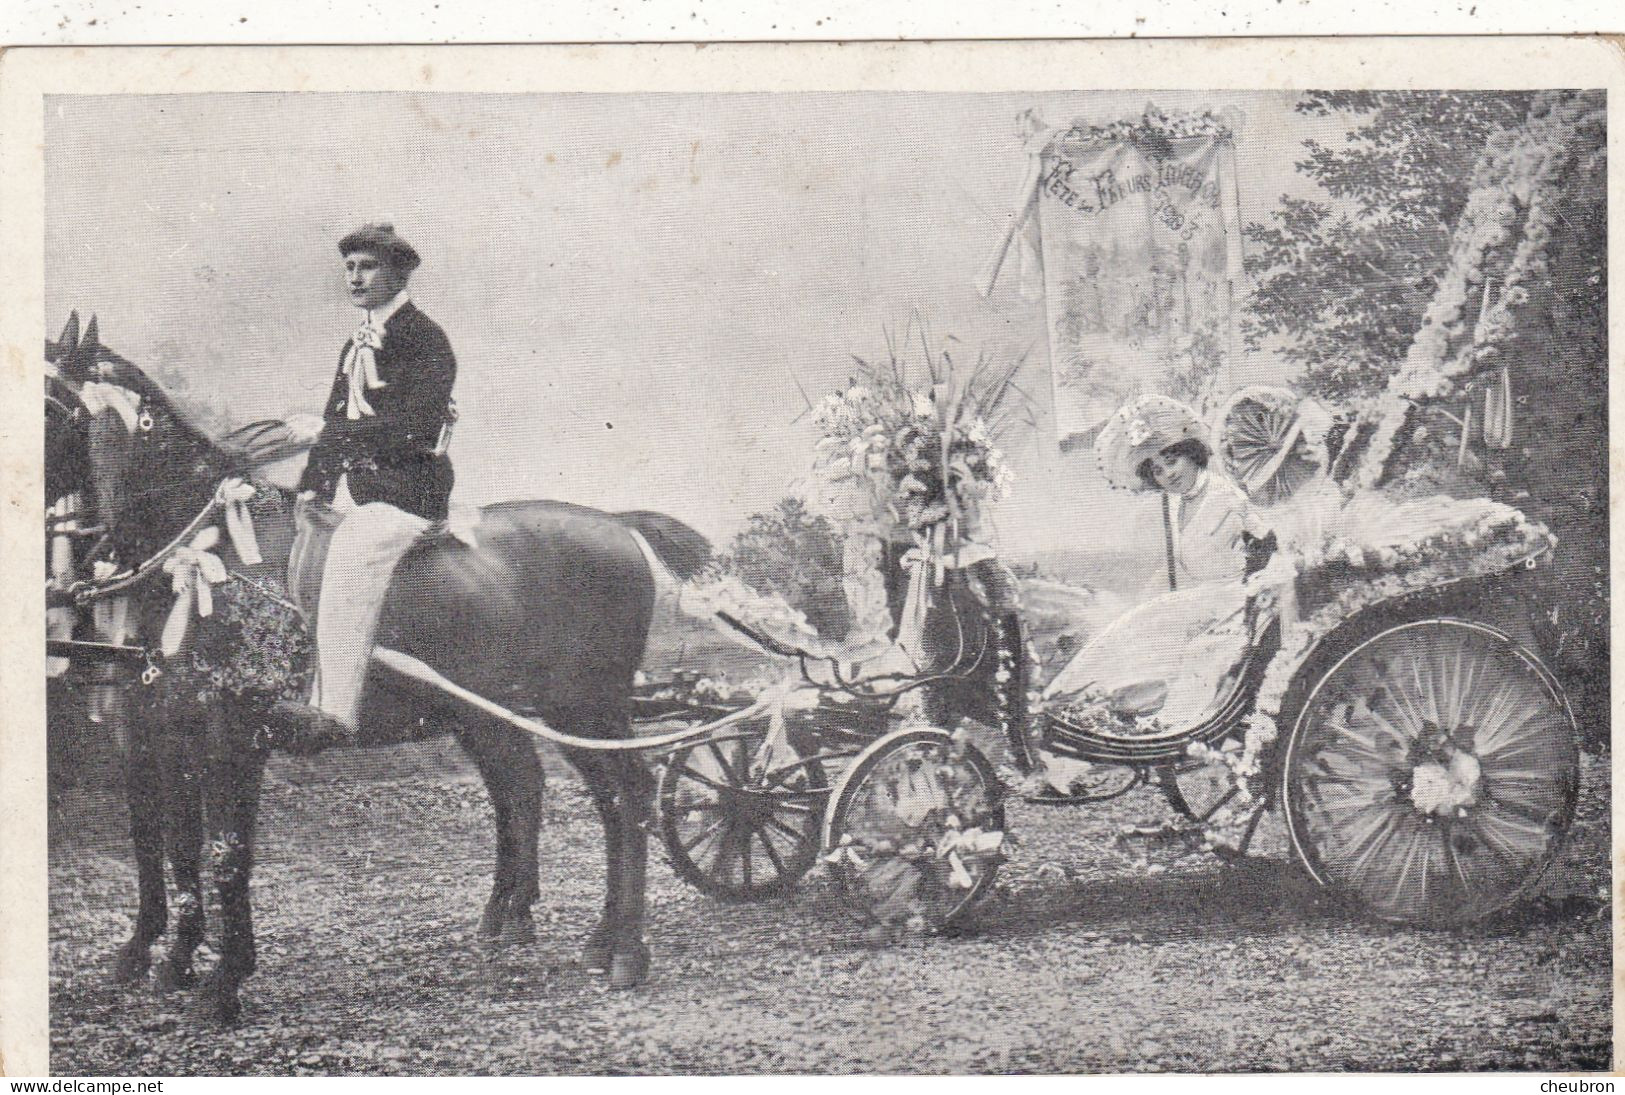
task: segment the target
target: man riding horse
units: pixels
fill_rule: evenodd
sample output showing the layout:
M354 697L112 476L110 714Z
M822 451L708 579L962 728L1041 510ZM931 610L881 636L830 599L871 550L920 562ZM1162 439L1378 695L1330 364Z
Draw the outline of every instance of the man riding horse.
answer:
M388 224L369 224L345 236L339 243L350 300L366 317L344 345L323 418L323 427L300 480L299 533L290 568L290 589L301 596L304 570L317 565L323 570L315 624L318 666L313 703L282 701L277 716L298 726L305 740L342 739L354 733L374 634L394 567L429 524L446 519L455 474L446 450L455 413L451 395L456 373L455 357L444 331L408 298L407 282L420 261L417 251ZM322 565L319 548L324 526L340 517Z

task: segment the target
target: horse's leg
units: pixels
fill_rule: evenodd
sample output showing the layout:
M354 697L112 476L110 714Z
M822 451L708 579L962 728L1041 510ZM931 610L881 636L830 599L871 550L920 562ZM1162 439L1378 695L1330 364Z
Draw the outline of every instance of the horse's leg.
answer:
M150 946L165 931L167 912L163 858L164 854L163 807L159 757L154 728L145 719L136 717L123 693L110 693L104 718L113 726L116 735L123 740L127 798L138 879L139 906L130 939L120 948L110 977L114 983L127 984L143 978L150 967Z
M509 834L512 885L503 937L511 942L533 942L536 937L532 909L540 895L538 845L545 775L533 741L527 733L502 726L503 737L508 743L506 773L510 803Z
M200 754L203 743L195 725L185 725L163 734L161 743L166 846L177 893L177 921L167 957L156 970L156 985L161 992L192 987L196 980L193 963L195 951L204 938L206 921L200 870L203 839Z
M607 972L612 963L622 888L622 832L616 800L616 783L611 758L599 754L573 753L570 758L583 777L604 829L606 860L605 904L601 917L584 942L582 950L582 965L592 972Z
M647 979L650 964L650 954L644 936L647 845L645 824L649 815L654 787L653 778L638 755L626 753L615 756L620 775L616 798L616 804L620 833L620 896L616 919L616 933L609 973L611 988L631 988Z
M539 896L538 840L545 775L531 738L524 733L490 719L480 719L468 733L468 738L479 740L488 761L478 760L494 805L501 801L497 819L499 830L499 873L486 914L497 917L495 936L508 943L527 943L536 940L532 908Z
M259 799L266 754L243 733L254 724L243 717L247 714L215 704L209 708L205 768L205 804L211 845L210 856L222 919L221 958L203 985L194 1004L197 1015L216 1023L234 1023L240 1014L239 987L257 968L250 902L250 884Z
M477 934L481 939L493 940L502 937L509 897L514 888L514 858L510 782L504 770L499 736L491 723L471 718L456 725L456 737L481 774L495 816L496 836L496 860L492 890L477 927Z

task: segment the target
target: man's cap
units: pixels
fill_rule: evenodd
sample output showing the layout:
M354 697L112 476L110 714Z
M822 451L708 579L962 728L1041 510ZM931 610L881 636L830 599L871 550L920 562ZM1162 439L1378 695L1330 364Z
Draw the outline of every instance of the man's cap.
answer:
M420 263L420 257L411 244L396 234L393 225L389 223L369 223L344 236L338 244L341 257L357 251L370 251L376 253L402 272L410 274Z

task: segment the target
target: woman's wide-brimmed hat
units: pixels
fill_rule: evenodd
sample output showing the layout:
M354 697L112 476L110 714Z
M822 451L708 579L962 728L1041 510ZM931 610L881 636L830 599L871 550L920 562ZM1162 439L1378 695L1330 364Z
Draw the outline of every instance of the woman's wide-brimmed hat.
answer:
M1216 419L1215 431L1218 455L1225 470L1254 502L1267 506L1282 503L1325 470L1325 438L1333 420L1330 412L1312 399L1305 399L1286 388L1257 385L1240 389L1228 399Z
M1094 444L1097 461L1103 475L1112 487L1141 491L1151 488L1138 474L1138 469L1145 460L1181 441L1196 440L1211 451L1212 445L1209 431L1196 411L1185 404L1165 396L1144 394L1117 410L1102 428Z
M342 257L357 251L370 251L383 258L400 271L410 274L420 263L420 257L411 244L396 234L393 225L388 223L369 223L351 232L341 239L338 246Z

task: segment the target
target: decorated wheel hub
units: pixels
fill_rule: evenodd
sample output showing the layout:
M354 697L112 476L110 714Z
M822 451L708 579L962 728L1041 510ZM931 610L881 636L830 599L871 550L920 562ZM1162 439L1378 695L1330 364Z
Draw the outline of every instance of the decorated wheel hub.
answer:
M1401 774L1395 781L1395 791L1408 798L1416 810L1429 820L1440 818L1465 818L1469 809L1481 802L1485 789L1483 765L1471 748L1476 731L1467 725L1448 733L1429 722L1424 722L1422 734L1416 739L1408 759L1412 766L1408 775Z

